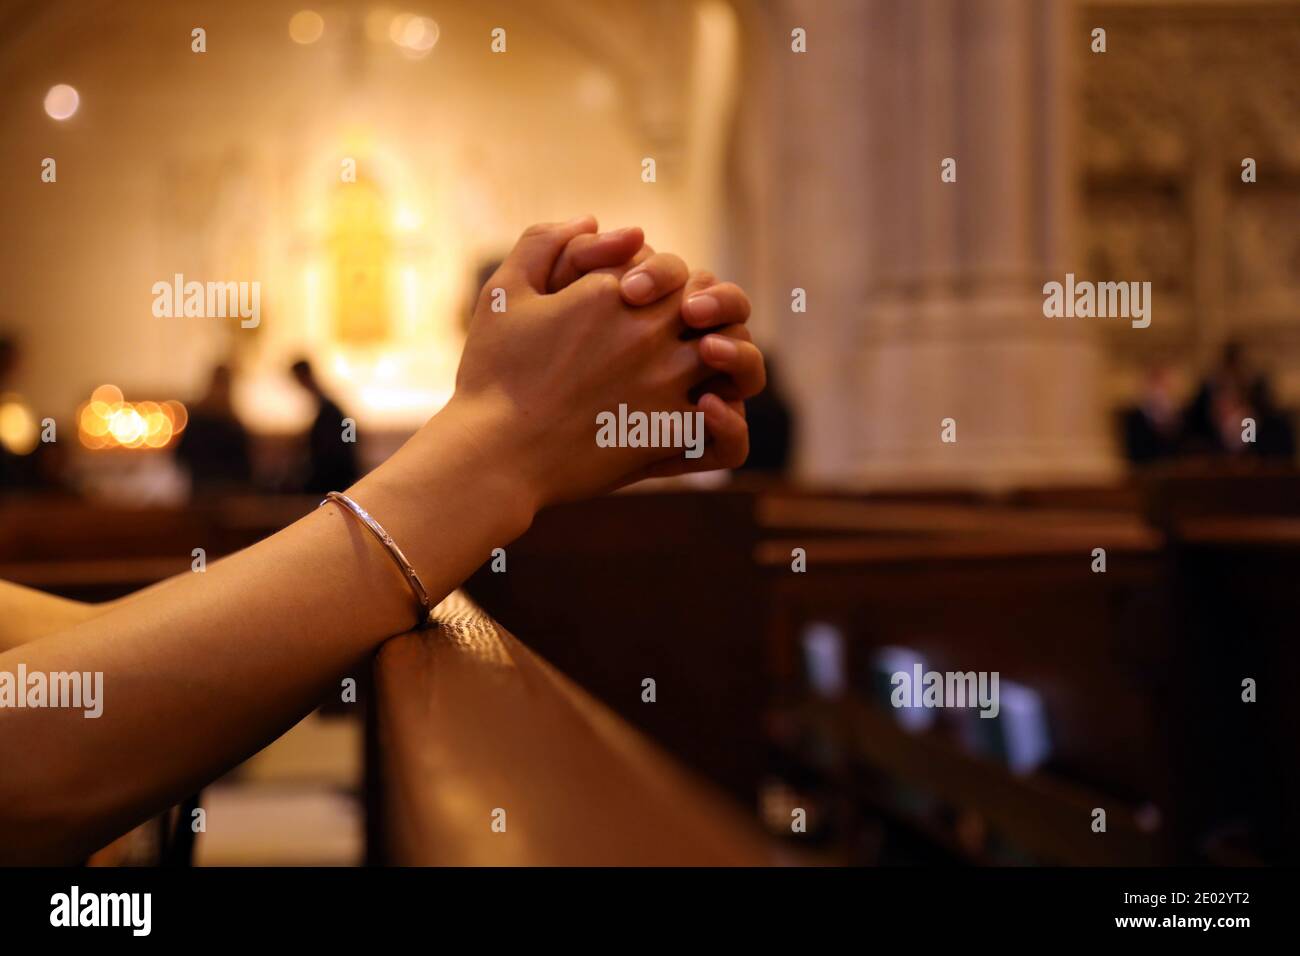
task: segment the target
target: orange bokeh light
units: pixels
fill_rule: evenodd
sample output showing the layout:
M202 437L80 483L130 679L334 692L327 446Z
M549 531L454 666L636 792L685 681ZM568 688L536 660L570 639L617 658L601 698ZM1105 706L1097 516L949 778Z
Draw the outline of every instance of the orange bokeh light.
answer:
M176 436L183 431L188 421L188 414L183 404L171 398L161 403L147 400L133 403L125 400L120 389L111 385L103 385L94 390L90 399L79 407L77 414L79 438L84 447L94 450L110 448L144 449L160 449L168 447Z

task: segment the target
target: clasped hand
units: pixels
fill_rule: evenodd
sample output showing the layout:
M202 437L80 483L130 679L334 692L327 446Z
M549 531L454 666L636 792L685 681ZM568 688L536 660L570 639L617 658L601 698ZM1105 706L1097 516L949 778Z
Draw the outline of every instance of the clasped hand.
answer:
M596 495L642 479L739 466L749 451L743 400L761 391L765 382L764 361L746 326L751 304L741 288L703 271L692 272L678 256L651 250L638 227L600 233L593 217L530 227L480 292L449 409L471 423L475 442L497 460L511 462L535 508ZM596 417L622 405L635 412L703 413L707 439L702 457L686 458L679 447L598 447Z

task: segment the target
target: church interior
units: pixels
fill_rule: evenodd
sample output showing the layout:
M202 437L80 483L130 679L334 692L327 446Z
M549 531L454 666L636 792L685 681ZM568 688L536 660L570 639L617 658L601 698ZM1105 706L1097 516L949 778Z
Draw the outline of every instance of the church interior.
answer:
M1300 564L1300 2L1292 0L429 0L170 1L0 0L0 203L6 228L0 281L0 580L82 602L109 602L251 545L311 512L338 473L375 468L449 400L478 290L525 226L590 213L745 288L754 304L749 327L767 357L768 389L747 403L751 457L739 470L648 481L599 499L550 507L438 608L432 632L393 638L289 733L94 855L92 865L290 866L643 864L1041 866L1295 863L1300 842L1296 621ZM312 421L328 405L356 429L347 462L323 453ZM1068 279L1097 291L1050 316L1044 287ZM524 839L502 839L483 821L507 805Z

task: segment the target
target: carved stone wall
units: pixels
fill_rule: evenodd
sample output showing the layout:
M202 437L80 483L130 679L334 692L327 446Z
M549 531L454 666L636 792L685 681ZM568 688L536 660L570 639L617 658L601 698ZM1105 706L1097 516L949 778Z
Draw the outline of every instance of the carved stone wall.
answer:
M1300 4L1288 2L1183 2L1091 3L1078 11L1080 33L1099 26L1107 29L1107 53L1086 54L1077 72L1080 106L1080 224L1088 272L1099 278L1152 280L1154 297L1153 323L1140 334L1114 327L1105 336L1112 400L1125 392L1140 365L1153 361L1171 362L1193 374L1205 367L1229 337L1243 340L1252 359L1272 373L1284 401L1300 402ZM1256 160L1258 182L1242 182L1242 161L1248 157Z

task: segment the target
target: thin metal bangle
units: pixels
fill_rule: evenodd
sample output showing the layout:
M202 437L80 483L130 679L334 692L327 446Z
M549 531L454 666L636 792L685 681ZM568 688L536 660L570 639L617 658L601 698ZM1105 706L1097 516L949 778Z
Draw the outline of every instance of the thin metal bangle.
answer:
M418 626L423 627L428 621L433 609L427 590L414 569L400 548L388 533L366 510L345 494L331 491L319 505L323 506L330 501L335 501L359 519L364 526L378 539L401 572L419 602L421 613Z

